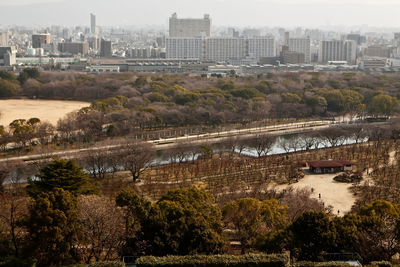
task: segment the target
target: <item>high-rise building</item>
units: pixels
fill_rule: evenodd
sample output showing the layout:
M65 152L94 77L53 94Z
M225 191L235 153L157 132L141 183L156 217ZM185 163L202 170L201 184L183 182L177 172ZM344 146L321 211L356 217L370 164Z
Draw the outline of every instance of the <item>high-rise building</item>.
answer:
M310 63L311 61L311 41L309 37L305 38L290 38L288 39L288 43L289 51L294 52L300 53L304 54L304 62L306 63Z
M169 37L166 40L166 57L176 59L203 59L204 49L204 42L203 38L187 38L177 37L173 38Z
M272 37L254 37L248 39L248 50L247 54L253 56L258 60L262 57L275 57L276 55L276 46L275 39Z
M210 16L206 14L203 19L194 19L190 18L184 19L178 19L177 14L175 13L169 18L169 37L207 37L211 36L211 20Z
M276 47L274 38L270 37L239 38L229 37L209 37L203 38L199 37L195 38L174 38L168 37L166 40L166 58L187 59L196 59L214 61L241 60L247 57L253 58L257 61L263 57L274 57L276 54Z
M244 58L248 55L247 46L247 38L213 37L215 38L205 38L205 59L212 61L224 61L230 59L240 59Z
M32 37L32 47L35 48L41 48L43 44L50 44L51 40L50 38L50 34L46 31L46 33L42 34L33 34Z
M112 57L112 45L111 41L106 40L102 39L101 41L100 50L100 56L103 57L108 58Z
M331 41L321 41L320 44L318 57L318 61L322 63L326 63L329 61L346 61L350 64L355 64L356 58L357 45L355 41L351 40L333 40Z
M8 36L8 32L0 32L0 46L8 46L8 41L9 43Z
M96 28L97 27L96 24L96 15L95 15L91 13L90 16L90 30L92 34L96 34L97 33Z

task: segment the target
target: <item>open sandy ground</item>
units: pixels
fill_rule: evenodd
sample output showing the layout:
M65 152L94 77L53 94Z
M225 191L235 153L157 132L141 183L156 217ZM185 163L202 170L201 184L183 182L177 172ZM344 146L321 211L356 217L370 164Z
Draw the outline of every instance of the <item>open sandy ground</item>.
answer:
M353 184L342 183L338 183L332 179L339 174L311 174L305 171L305 177L298 182L290 185L280 185L276 186L276 190L282 190L291 187L295 189L301 189L306 188L313 189L312 197L318 199L324 203L326 207L331 206L333 207L333 213L342 216L351 210L351 208L355 201L355 197L349 189ZM321 198L319 198L319 194L321 194Z
M0 125L8 126L13 120L18 119L29 119L33 117L39 118L42 121L47 121L55 125L59 119L64 117L68 113L90 105L91 104L86 102L72 101L46 100L12 99L10 100L0 100Z

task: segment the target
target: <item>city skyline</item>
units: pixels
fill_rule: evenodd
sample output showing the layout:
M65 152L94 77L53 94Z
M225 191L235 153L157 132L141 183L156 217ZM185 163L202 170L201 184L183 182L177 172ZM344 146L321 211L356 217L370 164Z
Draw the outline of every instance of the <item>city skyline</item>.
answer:
M325 25L344 25L348 27L364 25L375 27L395 28L400 26L400 22L395 20L397 11L400 6L400 2L392 0L338 0L334 1L322 0L250 0L246 1L234 0L205 0L201 1L185 0L155 0L151 2L140 0L131 1L123 0L115 0L112 5L107 1L101 1L87 0L83 1L73 0L15 0L7 2L0 0L0 25L21 25L25 26L54 25L88 25L88 14L92 13L97 15L97 24L101 26L133 25L142 26L149 25L168 26L168 19L172 13L177 12L180 17L200 17L204 14L210 14L214 25L219 26L254 27L275 27L279 26L286 27L294 27L298 26L315 28Z

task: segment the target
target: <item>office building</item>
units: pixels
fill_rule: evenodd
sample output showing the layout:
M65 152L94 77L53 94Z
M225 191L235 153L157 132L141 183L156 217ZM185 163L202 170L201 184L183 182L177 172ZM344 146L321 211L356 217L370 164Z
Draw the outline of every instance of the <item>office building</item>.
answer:
M286 64L300 64L305 63L305 57L304 53L302 53L286 50L287 51L283 50L281 56L281 63Z
M346 40L345 42L344 40L345 50L345 59L348 63L349 64L353 65L356 64L357 54L357 44L355 41L351 40Z
M365 70L371 69L382 68L388 65L386 59L362 59L359 65L360 69Z
M8 38L8 32L0 32L0 46L8 46L9 41Z
M43 44L50 44L51 40L50 35L46 30L46 33L42 34L33 34L32 37L32 47L35 48L41 48Z
M288 47L290 52L294 52L300 53L304 55L304 61L298 63L310 63L311 61L311 41L309 37L305 38L289 38L288 41ZM296 54L292 53L291 55L295 55Z
M65 42L63 43L59 43L58 50L62 53L69 53L75 55L79 55L77 54L83 55L87 55L89 50L89 44L86 42Z
M388 47L384 46L370 46L368 47L363 49L363 56L376 57L381 57L386 58L390 57L392 49Z
M96 15L95 15L91 13L90 16L90 32L93 34L97 34L96 25Z
M228 28L228 35L229 37L233 37L238 38L240 36L239 31L234 28Z
M346 39L348 40L352 40L356 42L358 46L359 45L360 45L366 42L366 37L364 36L359 35L361 34L357 34L351 33L353 34L348 34Z
M211 36L211 19L209 15L204 15L204 18L200 19L186 18L188 19L178 19L176 12L169 18L169 36L172 37L207 37Z
M329 61L346 61L350 64L355 64L357 55L356 56L357 49L357 45L355 41L351 40L345 40L347 41L339 40L334 40L330 41L321 41L320 44L318 57L318 61L322 63L326 63Z
M159 47L165 47L165 37L163 36L161 37L157 37L156 40L156 46Z
M111 41L106 40L102 39L101 41L100 48L100 56L103 57L108 58L112 57L112 45Z
M64 30L63 28L62 34L62 38L66 40L70 38L72 34L72 31L70 29L66 28Z
M15 47L11 46L1 46L0 49L0 65L7 66L11 66L16 64L16 54L17 52Z
M156 58L160 58L165 57L165 49L157 47L154 47L148 46L146 47L138 47L132 48L129 52L129 56L132 58L141 59Z
M89 48L95 51L98 51L100 47L101 43L100 45L100 39L98 37L94 36L95 37L91 37L87 38L88 44L89 44Z

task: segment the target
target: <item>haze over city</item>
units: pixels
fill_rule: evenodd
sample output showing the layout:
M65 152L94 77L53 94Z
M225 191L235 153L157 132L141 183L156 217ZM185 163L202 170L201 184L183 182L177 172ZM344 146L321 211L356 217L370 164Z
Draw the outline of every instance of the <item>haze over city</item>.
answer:
M316 28L320 26L333 25L340 25L353 26L357 29L359 24L377 27L395 28L400 26L400 22L396 19L400 5L400 1L390 0L339 0L335 1L323 0L250 0L246 1L234 0L175 0L171 1L159 0L150 1L142 0L127 1L129 0L100 1L94 0L16 0L10 1L0 0L0 25L64 25L69 26L87 24L87 14L92 12L98 15L98 26L133 25L141 26L148 25L167 26L168 18L171 13L176 12L183 17L197 17L201 14L206 13L212 16L214 25L218 26L259 27L270 26L295 27L300 26Z

